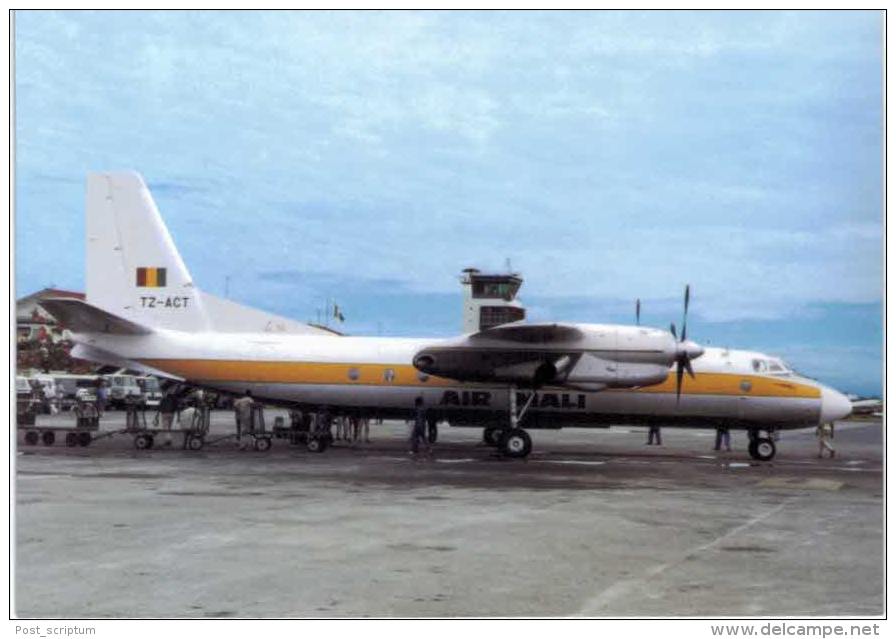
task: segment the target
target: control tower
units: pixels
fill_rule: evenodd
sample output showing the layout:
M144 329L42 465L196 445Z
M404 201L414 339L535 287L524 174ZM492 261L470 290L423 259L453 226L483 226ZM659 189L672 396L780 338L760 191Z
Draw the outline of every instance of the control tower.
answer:
M523 280L519 273L491 274L483 273L475 268L467 268L462 271L461 283L464 288L463 313L463 333L477 332L498 325L525 319L525 308L515 299Z

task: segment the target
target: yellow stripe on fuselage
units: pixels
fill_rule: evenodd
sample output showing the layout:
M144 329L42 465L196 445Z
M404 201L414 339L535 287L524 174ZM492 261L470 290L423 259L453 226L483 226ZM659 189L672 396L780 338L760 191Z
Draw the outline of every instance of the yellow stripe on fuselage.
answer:
M204 382L242 382L261 383L383 386L387 387L466 386L481 386L480 384L464 383L432 376L423 381L418 370L408 364L373 364L193 359L142 359L141 362L151 367L191 380L200 380ZM696 379L684 376L681 394L810 398L820 398L820 391L818 387L781 378L748 374L705 372L697 372ZM604 392L675 393L675 375L671 373L663 383L637 389L617 389ZM746 381L750 390L745 390Z
M148 267L150 268L146 268L146 280L145 287L158 287L157 268L153 267Z

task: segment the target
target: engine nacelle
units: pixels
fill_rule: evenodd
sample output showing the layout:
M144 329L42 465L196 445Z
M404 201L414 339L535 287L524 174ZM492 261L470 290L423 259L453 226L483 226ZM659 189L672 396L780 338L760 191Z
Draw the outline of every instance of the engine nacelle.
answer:
M585 387L592 385L621 388L647 386L661 383L666 380L669 373L669 365L644 362L636 362L616 361L596 356L592 354L584 354L564 378L563 383L572 387Z

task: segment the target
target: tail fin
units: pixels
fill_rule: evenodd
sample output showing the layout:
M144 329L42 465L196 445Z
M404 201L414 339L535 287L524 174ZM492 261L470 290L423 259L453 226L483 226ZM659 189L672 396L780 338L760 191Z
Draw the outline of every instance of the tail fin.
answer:
M90 173L87 180L87 278L86 301L92 305L146 326L192 331L207 330L210 326L199 292L194 287L191 276L179 254L151 196L142 178L134 172Z
M280 332L296 334L316 334L332 336L331 332L262 311L249 308L202 292L196 287L141 176L134 172L88 173L87 184L87 276L86 299L88 304L144 327L173 329L193 332L211 330L226 332Z

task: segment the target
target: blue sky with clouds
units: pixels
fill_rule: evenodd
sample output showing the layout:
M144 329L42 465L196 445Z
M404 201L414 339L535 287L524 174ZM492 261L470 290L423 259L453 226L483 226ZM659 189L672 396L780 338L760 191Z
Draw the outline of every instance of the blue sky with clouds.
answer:
M881 392L882 213L882 16L874 12L741 12L373 13L16 12L16 284L20 294L48 285L83 288L84 175L89 170L132 168L143 173L198 285L220 295L229 274L231 298L306 321L334 297L346 311L345 330L358 334L450 334L460 330L459 270L469 265L499 270L507 258L527 278L521 295L536 320L631 321L635 297L643 299L645 321L664 326L679 318L683 284L694 287L690 335L710 343L772 351L789 358L798 368L847 390Z

